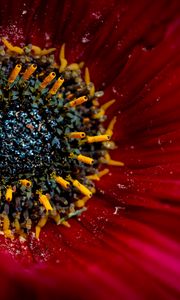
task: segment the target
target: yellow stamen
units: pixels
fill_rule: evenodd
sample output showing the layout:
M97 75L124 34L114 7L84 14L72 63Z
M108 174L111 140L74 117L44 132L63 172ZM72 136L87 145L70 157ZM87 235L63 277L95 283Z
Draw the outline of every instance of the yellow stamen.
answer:
M114 99L111 100L107 102L101 106L101 109L105 111L112 105L113 105L116 100Z
M67 135L71 138L75 138L80 139L85 137L86 136L85 132L71 132L71 133Z
M89 99L85 96L81 96L83 97L80 97L76 99L69 102L68 104L70 107L74 107L83 103L87 101Z
M117 120L117 117L116 116L114 117L113 118L110 122L106 131L106 134L112 136L113 134L113 132L114 126Z
M107 169L104 169L98 172L98 177L100 178L105 175L109 173L109 169L105 168Z
M18 63L12 71L8 79L8 81L10 84L13 83L19 74L21 70L22 66L19 64Z
M83 61L79 63L79 69L82 69L84 66L84 62Z
M9 50L12 52L15 52L17 54L23 55L24 52L22 48L15 46L14 46L4 38L2 38L2 41L4 44L8 49Z
M98 175L99 174L94 174L86 176L87 179L91 180L95 180L99 181L100 179Z
M61 77L59 77L52 87L49 92L49 94L54 95L56 94L58 90L62 85L64 81L65 80Z
M47 85L51 83L51 82L56 76L55 72L51 72L48 76L45 77L43 81L40 85L40 89L42 89L46 88Z
M10 225L10 221L7 215L5 214L3 214L3 231L5 231L9 229Z
M68 228L72 227L71 226L68 221L62 221L61 224Z
M91 158L80 154L77 156L78 161L80 161L84 163L92 165L94 162L95 161Z
M70 183L64 179L60 176L53 175L55 176L53 176L55 180L58 184L60 184L63 188L67 189L68 187L69 189Z
M39 198L40 203L43 204L44 208L45 206L46 211L50 210L54 210L53 209L51 205L47 196L40 193Z
M31 64L25 71L23 75L23 79L26 80L28 80L33 73L34 73L37 68L37 65L33 64Z
M110 169L105 169L100 171L96 174L94 174L86 176L86 178L90 179L91 180L95 180L99 181L101 177L107 174L108 174L109 170Z
M40 56L47 55L55 51L56 49L57 48L42 49L40 47L33 45L32 46L31 51L33 51L33 55L36 56Z
M98 119L102 117L102 115L103 117L105 113L108 108L112 105L113 105L116 100L114 99L111 100L107 102L101 106L99 112L97 114L93 115L93 118Z
M89 90L90 94L90 96L93 97L95 93L95 87L93 83L90 88L90 92Z
M14 225L16 232L19 233L21 229L20 224L18 218L15 218Z
M110 137L109 135L99 135L97 136L87 136L87 141L88 143L101 142L107 141L111 138Z
M12 201L12 197L13 191L12 187L8 186L10 187L7 187L6 194L5 195L6 201L11 202Z
M89 85L90 83L90 75L88 67L86 67L85 70L85 81L86 85Z
M80 69L79 64L75 63L71 63L73 64L68 65L67 69L72 70L70 71L75 71Z
M74 203L77 208L81 208L84 207L84 206L89 199L89 197L88 196L84 196L83 198L76 201L74 202L76 203Z
M39 237L42 227L44 227L46 225L48 218L48 216L45 216L41 217L41 218L37 225L35 229L35 233L36 239L39 239Z
M77 180L72 180L73 186L77 188L80 192L89 198L93 197L92 196L92 195L91 191Z
M24 186L28 187L32 186L32 182L28 180L24 179L18 181Z
M63 44L60 50L59 58L60 60L60 65L59 72L63 72L64 71L66 67L68 62L67 61L65 58L65 44Z
M101 160L102 162L103 163L114 166L124 166L124 163L120 161L112 160L109 154L107 153L106 153L104 158Z

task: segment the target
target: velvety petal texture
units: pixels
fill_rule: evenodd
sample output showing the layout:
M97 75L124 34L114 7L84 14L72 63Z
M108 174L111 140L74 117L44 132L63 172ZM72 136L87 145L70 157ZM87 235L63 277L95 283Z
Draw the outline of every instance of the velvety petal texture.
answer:
M88 203L88 210L81 217L70 221L71 229L49 223L42 232L40 242L30 237L24 244L18 240L9 241L2 236L0 240L0 261L1 299L109 299L178 299L180 295L180 144L180 90L179 86L180 68L180 5L178 0L171 1L161 0L157 1L79 0L50 1L46 0L0 1L0 35L19 45L30 43L45 47L56 46L58 50L62 44L66 42L66 55L69 63L76 61L85 61L97 89L103 89L105 93L101 103L116 97L116 103L108 111L108 122L115 114L118 119L113 137L119 147L112 154L113 158L125 162L125 167L110 167L110 173L97 184L97 193Z

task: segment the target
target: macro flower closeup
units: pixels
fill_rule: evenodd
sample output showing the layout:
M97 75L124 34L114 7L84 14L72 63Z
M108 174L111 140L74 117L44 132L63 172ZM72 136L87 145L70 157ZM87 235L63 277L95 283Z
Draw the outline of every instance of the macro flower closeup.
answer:
M36 237L30 233L26 238L11 237L7 229L0 236L0 276L1 286L0 299L110 299L179 299L180 293L180 170L180 105L179 101L180 93L179 83L180 71L180 4L178 0L139 1L99 0L66 0L62 1L54 0L0 0L0 52L3 69L5 62L8 62L6 72L12 71L11 57L6 57L5 47L14 51L33 50L37 53L51 49L55 56L54 66L61 61L61 66L66 63L61 72L66 72L66 64L75 70L79 65L90 97L94 92L98 99L93 99L93 109L105 107L106 103L115 98L107 108L101 135L103 141L108 143L110 149L107 155L112 158L101 162L109 171L105 171L102 177L94 180L96 192L86 203L87 210L80 214L76 214L61 227L50 221L44 226L36 226ZM6 177L3 172L11 172L17 162L16 157L12 157L13 163L9 165L10 155L5 155L11 147L7 140L11 124L10 119L18 116L9 112L7 102L0 102L0 109L6 117L6 124L0 132L1 136L0 155L1 179ZM8 92L3 85L6 80L0 77L0 101ZM78 116L74 107L77 103L72 100L71 105L76 117L82 117L87 110L77 109ZM40 144L42 164L48 156L48 148L43 148ZM51 207L47 197L38 191L41 202L45 201L45 208ZM42 55L39 70L43 72L42 65L46 67L46 55ZM70 156L84 160L91 159L81 155L77 151ZM111 130L112 144L105 139L108 135L104 128ZM13 135L19 130L23 138L23 129L16 123ZM89 146L88 153L96 150L102 152L104 149ZM17 79L11 72L8 84L12 83ZM92 118L87 121L100 127L102 126ZM88 190L79 185L79 189L87 196ZM37 67L33 57L32 62L32 74ZM31 125L41 129L41 124L34 121ZM42 85L46 89L47 77L45 77ZM19 118L26 118L26 109ZM54 69L50 68L51 76L55 76ZM80 102L88 100L79 95ZM74 169L78 175L79 170L76 164ZM59 87L64 79L59 77ZM47 134L47 146L51 136ZM9 187L8 193L16 192ZM50 90L51 97L56 88ZM69 177L75 187L75 180ZM109 128L110 121L116 119ZM25 179L20 176L22 185ZM17 93L12 95L16 101ZM30 154L28 149L25 159ZM37 116L37 120L41 120L41 116ZM63 76L69 76L67 71ZM36 80L33 74L32 82ZM66 89L71 87L66 83ZM11 200L8 195L5 200ZM88 85L90 81L95 85Z

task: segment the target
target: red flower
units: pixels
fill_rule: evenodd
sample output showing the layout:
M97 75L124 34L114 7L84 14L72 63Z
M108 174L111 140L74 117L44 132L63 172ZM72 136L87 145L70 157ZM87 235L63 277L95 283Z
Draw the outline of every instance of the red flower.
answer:
M179 203L180 193L180 182L179 177L180 155L179 89L180 61L179 51L180 41L179 1L106 1L79 1L67 0L63 1L47 0L6 1L1 0L0 23L1 36L7 36L14 43L32 43L43 47L60 46L65 42L69 62L84 60L89 69L96 87L105 90L104 101L116 96L116 105L109 110L109 115L118 115L118 122L114 136L118 146L113 158L122 160L125 164L124 169L111 168L111 173L98 184L98 193L88 205L88 210L78 219L71 220L71 229L59 227L49 224L42 233L40 241L29 240L23 244L18 241L11 241L1 238L0 276L1 284L1 299L66 299L177 299L180 291L179 223L180 211Z

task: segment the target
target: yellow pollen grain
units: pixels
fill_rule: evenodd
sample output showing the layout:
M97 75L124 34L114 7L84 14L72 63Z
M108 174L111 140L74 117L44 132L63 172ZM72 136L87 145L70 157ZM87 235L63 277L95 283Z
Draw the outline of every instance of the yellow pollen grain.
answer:
M87 136L87 141L88 143L101 142L107 141L111 138L110 137L109 135L99 135L97 136Z
M32 186L32 182L28 180L24 179L20 180L19 179L20 184L27 187L31 187Z
M77 180L73 180L73 186L77 188L80 192L86 196L88 196L90 199L92 196L92 195L91 191Z
M19 74L21 70L22 66L19 64L17 64L12 71L8 79L8 81L10 84L14 82Z
M62 85L64 81L64 79L60 77L59 77L52 87L49 92L49 94L54 95L56 94L58 90Z
M5 196L6 200L6 201L11 202L12 200L13 191L12 187L8 186L10 187L7 187Z
M78 161L80 161L84 163L92 165L94 162L94 160L92 158L85 156L81 154L80 153L77 157Z
M51 205L47 196L42 194L39 195L39 200L41 204L45 207L46 211L53 210L52 206Z
M9 41L6 40L8 39L2 38L2 40L3 44L7 47L9 51L14 52L17 54L23 55L24 53L23 49L17 46L13 46Z
M31 64L25 71L23 75L23 79L26 80L28 80L35 71L37 69L37 65L33 64Z
M64 188L66 189L69 188L70 184L67 180L63 179L61 176L57 176L55 175L54 177L55 181L59 184Z
M68 63L66 59L65 58L65 44L63 44L60 50L59 56L60 62L59 72L63 72L67 66Z
M87 101L89 99L85 96L83 96L78 98L74 100L73 100L68 103L70 107L74 107L83 103Z
M68 137L77 139L81 139L86 137L86 136L85 132L70 132L72 133L68 134Z
M42 89L46 88L46 86L52 82L52 81L56 76L55 72L51 72L50 74L45 77L43 81L40 85L40 89Z

